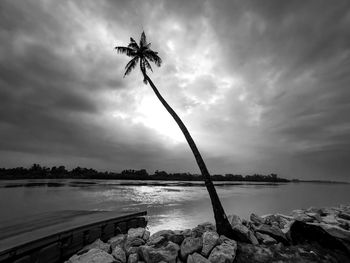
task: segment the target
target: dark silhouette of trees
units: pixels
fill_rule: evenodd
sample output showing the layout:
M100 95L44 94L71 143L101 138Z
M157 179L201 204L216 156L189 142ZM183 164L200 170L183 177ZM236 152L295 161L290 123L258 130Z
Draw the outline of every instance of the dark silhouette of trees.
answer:
M130 38L130 42L127 47L119 46L115 47L118 53L125 54L131 58L125 68L125 72L124 77L129 74L136 67L139 61L140 69L143 75L143 80L145 84L149 83L157 97L176 122L183 133L193 153L202 175L211 200L213 210L216 223L217 232L220 234L224 234L229 237L237 239L237 237L233 231L220 201L206 165L195 143L185 125L176 113L161 95L158 90L149 77L146 72L147 69L153 71L149 61L154 62L157 66L161 65L162 61L157 52L150 49L151 43L147 42L145 33L142 32L139 44L132 38Z

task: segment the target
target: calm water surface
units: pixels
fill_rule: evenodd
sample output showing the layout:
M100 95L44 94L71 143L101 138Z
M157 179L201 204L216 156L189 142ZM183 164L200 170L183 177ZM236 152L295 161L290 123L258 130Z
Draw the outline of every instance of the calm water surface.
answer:
M134 212L147 210L149 218L149 227L152 232L162 229L180 229L191 228L204 221L214 221L209 197L205 188L200 182L167 182L145 181L93 180L17 180L15 181L0 181L0 225L7 225L30 216L56 213L60 211L76 210L111 211ZM261 215L271 213L288 213L292 210L301 208L331 206L350 203L350 184L300 183L277 184L228 182L217 186L217 190L227 214L233 213L245 218L249 218L250 213L254 212Z

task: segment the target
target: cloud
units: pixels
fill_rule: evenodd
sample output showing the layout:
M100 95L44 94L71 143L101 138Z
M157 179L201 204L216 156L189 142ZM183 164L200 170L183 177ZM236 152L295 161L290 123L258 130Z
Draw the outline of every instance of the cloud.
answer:
M243 1L106 1L65 1L1 1L0 6L0 128L0 154L3 166L29 165L33 161L54 164L59 161L71 166L82 165L108 169L140 168L199 172L190 151L179 129L157 100L149 86L143 85L140 72L135 72L123 80L123 71L128 58L117 55L112 48L117 45L125 45L131 36L138 40L141 31L145 30L154 50L158 51L164 62L151 76L160 91L185 122L208 163L209 169L214 173L232 173L277 172L287 177L347 179L349 168L348 151L350 122L349 113L349 31L350 17L348 1L317 2Z

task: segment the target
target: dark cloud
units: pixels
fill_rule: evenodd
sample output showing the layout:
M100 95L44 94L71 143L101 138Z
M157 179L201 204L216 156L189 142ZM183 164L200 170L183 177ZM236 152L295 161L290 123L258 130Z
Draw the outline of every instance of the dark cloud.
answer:
M276 172L288 177L320 178L348 180L350 129L349 105L350 31L350 5L348 1L216 1L104 1L0 1L0 153L3 167L42 162L54 165L59 162L72 166L82 165L108 169L140 168L198 172L190 151L170 117L163 110L149 87L142 84L140 73L136 72L126 78L122 78L126 57L118 56L112 47L126 44L130 36L138 39L141 31L145 30L153 48L158 51L164 61L163 66L153 72L152 77L164 96L177 111L189 128L213 173L239 172L243 173Z

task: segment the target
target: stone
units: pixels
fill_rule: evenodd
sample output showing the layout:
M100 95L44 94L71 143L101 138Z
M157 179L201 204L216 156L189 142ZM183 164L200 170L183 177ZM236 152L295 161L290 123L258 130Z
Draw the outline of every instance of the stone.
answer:
M334 225L322 224L316 224L323 228L326 232L335 237L341 239L345 241L350 242L350 231L344 229L340 227Z
M115 263L115 261L114 257L110 254L100 249L92 248L94 249L91 249L85 253L80 255L74 255L65 263Z
M234 226L238 224L242 224L242 221L238 215L232 214L228 216L228 220L232 227L233 226Z
M276 240L276 241L281 242L286 245L290 244L289 243L289 242L286 237L286 236L282 231L281 229L275 226L270 226L265 224L261 224L256 230L256 232L257 232L269 235L270 236Z
M120 234L118 235L114 237L113 237L107 241L108 245L109 243L112 251L116 246L122 247L123 249L126 239L126 235L122 234Z
M139 247L129 247L126 251L126 253L127 257L132 254L134 254L138 253L139 249Z
M321 218L323 220L321 221L327 224L337 225L338 223L338 221L335 215L336 214L328 214L328 215Z
M350 213L342 212L341 211L338 215L338 217L346 220L350 220Z
M292 225L290 229L290 236L294 244L298 244L306 242L304 241L311 242L315 242L319 244L325 248L333 249L337 249L346 253L350 253L349 249L348 244L345 240L339 238L343 233L336 232L341 228L335 231L332 225L327 225L328 229L326 230L322 227L325 227L325 224L318 224L320 223L314 224L307 223L300 221L295 221Z
M112 254L112 256L115 258L118 263L126 263L126 255L123 249L118 246L117 246L113 249Z
M187 259L187 263L210 263L210 261L206 258L199 254L195 252L191 255L189 255Z
M249 238L251 244L256 245L260 244L259 243L253 231L249 230L248 234L248 238Z
M145 240L141 238L136 238L134 239L130 239L132 240L127 239L125 244L125 248L126 250L130 248L131 247L137 247L145 244Z
M233 226L232 225L232 229L234 233L237 238L238 241L249 243L252 243L251 237L249 233L250 230L245 226L241 224L237 224Z
M143 236L145 232L145 228L140 227L138 228L130 228L128 231L127 235L128 235L127 239L132 240L138 238L143 238Z
M203 234L202 239L203 237L203 245L201 253L203 255L206 257L208 257L211 251L219 242L219 235L215 232L211 231L207 231Z
M211 263L231 263L234 261L236 254L237 247L237 243L235 241L222 238L225 241L220 245L216 246L212 251L209 256L208 259Z
M156 236L158 237L151 238L148 240L147 245L159 247L166 242L167 242L167 239L163 236Z
M178 252L180 249L178 245L170 241L165 245L165 246L157 248L156 248L152 246L143 245L145 246L140 246L140 250L139 253L146 263L155 263L163 261L165 262L176 263L177 255L178 257Z
M310 217L314 219L314 221L320 222L322 221L322 217L317 213L313 212L306 212L305 214Z
M159 238L157 237L162 236L166 238L167 241L169 237L170 236L174 234L174 231L170 230L161 230L155 233L150 236L150 239Z
M192 236L192 232L191 229L187 229L180 231L180 232L185 238L188 237Z
M97 239L92 243L86 246L77 253L78 254L82 254L88 251L93 248L102 250L108 253L110 252L110 244L105 243L99 239Z
M182 231L176 230L174 230L173 233L173 235L170 235L168 238L168 240L179 245L181 245L181 244L183 241L185 237L182 233Z
M196 227L192 229L191 234L192 237L202 237L203 233L207 231L216 231L216 227L211 223L210 222L206 222L201 224L200 224Z
M150 236L150 231L146 230L145 230L143 237L142 235L142 239L143 239L147 242L149 240Z
M202 237L189 237L185 238L181 245L180 255L183 260L186 260L188 255L193 253L196 252L200 252L202 249Z
M254 263L281 262L281 263L284 261L273 261L273 254L270 250L270 249L259 246L255 246L250 244L240 243L238 245L237 251L237 255L235 261L235 263Z
M257 226L265 223L265 220L261 217L253 213L250 216L250 220L254 225L258 225Z
M268 245L276 244L278 242L275 239L268 235L257 232L256 231L256 236L259 242L263 244Z
M139 259L139 257L137 253L132 253L134 254L130 254L128 258L127 263L137 263Z
M303 210L294 210L292 211L292 215L294 219L295 220L296 220L304 222L313 222L314 220L313 218L305 214Z

